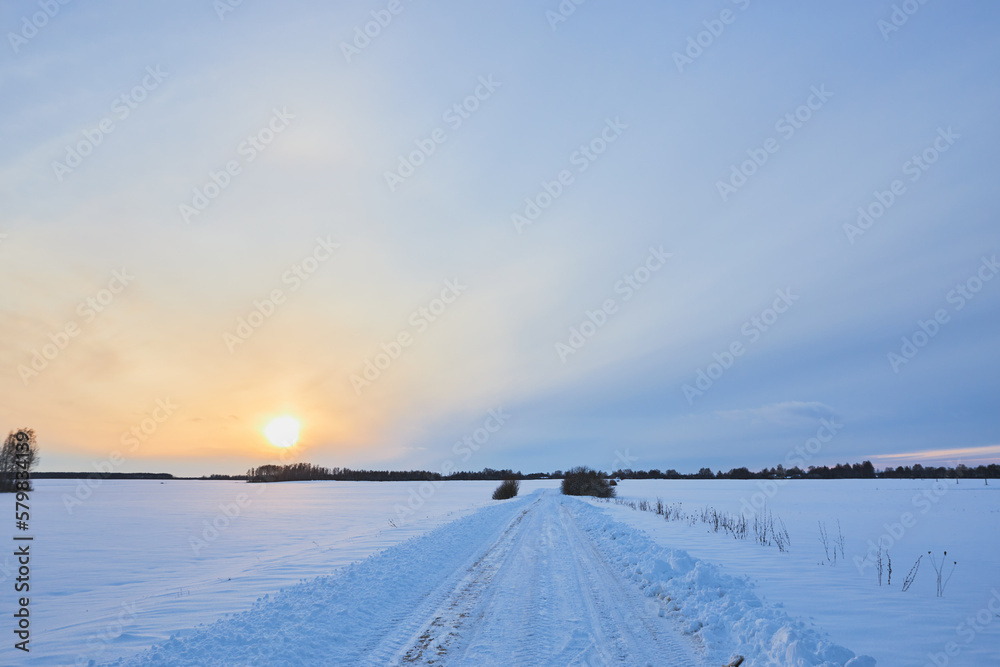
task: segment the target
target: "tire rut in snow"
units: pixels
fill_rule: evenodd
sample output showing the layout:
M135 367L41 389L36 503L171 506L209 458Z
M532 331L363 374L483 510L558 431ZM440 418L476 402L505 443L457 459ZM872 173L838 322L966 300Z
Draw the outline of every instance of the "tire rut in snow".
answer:
M434 664L434 655L441 657L447 655L449 646L459 637L458 630L470 616L470 608L478 597L487 592L495 574L511 552L512 544L520 540L524 533L517 529L531 508L529 507L521 512L487 551L470 566L465 577L443 606L438 609L429 625L423 628L414 645L397 661L402 664Z
M572 503L582 512L591 508L548 493L525 510L471 568L452 596L442 603L392 664L411 665L572 665L667 665L674 666L699 665L688 643L652 605L612 570L590 537L578 527L566 503Z
M513 529L524 517L530 507L519 512L504 526L485 553L479 545L475 545L474 556L440 587L427 595L418 607L393 620L394 631L380 639L377 644L366 652L365 665L388 665L415 664L414 651L422 655L425 651L418 650L420 645L430 646L430 636L437 636L437 630L444 626L444 621L439 619L453 603L448 602L470 586L473 575L482 564L492 558L499 546L516 533ZM433 627L434 631L427 638L423 638ZM412 582L414 586L419 586L421 582Z
M584 597L591 615L595 635L599 638L599 649L606 664L692 666L701 664L692 650L688 639L680 636L679 632L660 616L658 605L642 596L629 582L623 581L610 565L593 540L579 528L567 506L561 503L559 513L578 548L574 550L581 589L591 592Z

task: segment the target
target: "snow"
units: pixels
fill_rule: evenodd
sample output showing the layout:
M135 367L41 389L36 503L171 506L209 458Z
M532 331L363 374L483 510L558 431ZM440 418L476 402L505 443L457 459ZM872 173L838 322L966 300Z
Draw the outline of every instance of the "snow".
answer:
M178 665L299 665L306 664L373 665L422 664L489 665L654 664L701 665L686 639L665 619L645 611L642 597L594 554L574 521L573 510L587 516L601 511L549 490L492 506L381 553L334 576L316 578L257 603L253 609L168 642L122 664L132 667Z
M658 545L641 531L605 516L591 515L588 531L610 551L610 560L627 577L633 581L689 633L698 639L709 664L725 664L736 654L745 657L750 665L817 665L822 667L870 667L876 663L871 657L857 656L849 649L832 643L800 621L791 618L778 607L764 604L754 592L752 584L746 577L735 577L716 565L694 558L685 551Z
M406 658L419 664L433 658L441 664L515 664L504 660L538 653L522 664L724 664L737 654L749 657L748 664L868 666L867 654L883 665L997 665L1000 642L1000 555L996 528L1000 507L996 487L969 480L935 487L933 481L885 480L797 481L767 488L768 509L786 522L792 541L787 553L691 525L611 503L534 492L559 486L555 479L522 483L522 496L510 501L490 501L495 482L452 482L429 487L406 483L280 483L106 481L69 514L63 500L76 489L76 480L40 480L33 495L32 652L26 661L8 645L0 646L0 663L42 665L102 663L122 659L128 664L383 664ZM662 499L693 511L707 505L735 514L761 490L755 481L623 481L617 489L622 498ZM893 561L893 583L879 588L873 566L856 564L884 533ZM839 518L845 541L845 557L825 564L817 520L835 536ZM927 550L960 562L940 599ZM919 553L926 554L912 587L904 594L899 585ZM0 579L10 579L10 560L0 565ZM214 521L223 528L216 537L203 531ZM258 663L251 658L269 649L275 653Z
M32 650L27 656L6 643L0 644L0 664L71 665L105 661L132 654L170 636L173 632L249 608L257 598L308 578L328 573L488 504L495 482L452 482L428 489L417 483L320 482L249 485L244 482L105 480L69 512L65 498L76 498L80 480L36 480L31 498L33 543L31 584ZM230 520L214 540L196 554L190 540L203 537L207 522L225 525L220 516ZM11 551L0 558L0 586L9 591L17 568ZM249 501L231 520L220 507L234 505L243 493ZM13 613L13 592L0 598L4 613ZM551 482L522 483L522 490L559 484ZM408 512L401 521L400 507Z
M736 514L759 493L767 498L767 509L784 521L791 536L791 550L786 553L711 531L702 523L667 522L655 514L595 501L615 519L645 531L657 544L677 547L735 577L749 577L759 598L818 629L836 643L877 659L879 665L954 666L1000 664L1000 483L971 480L948 480L790 480L774 488L764 481L626 480L618 486L619 497L679 503L691 511L707 506ZM845 557L834 565L826 564L817 521L825 522L829 533L836 534L838 518L844 535ZM881 538L893 561L892 585L878 585L875 567L864 559ZM942 598L936 597L936 577L927 552L932 551L940 564L944 550L948 552L948 563L959 561ZM907 592L901 592L901 584L919 555L923 555L914 583Z

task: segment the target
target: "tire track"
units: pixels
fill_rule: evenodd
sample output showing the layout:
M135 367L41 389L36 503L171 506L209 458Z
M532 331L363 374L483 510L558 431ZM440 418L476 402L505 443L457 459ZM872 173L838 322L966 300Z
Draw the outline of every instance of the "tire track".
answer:
M472 564L459 586L426 621L392 665L491 665L588 666L609 665L700 666L689 639L681 635L649 602L613 571L593 539L578 527L568 500L549 492L519 514L497 540Z

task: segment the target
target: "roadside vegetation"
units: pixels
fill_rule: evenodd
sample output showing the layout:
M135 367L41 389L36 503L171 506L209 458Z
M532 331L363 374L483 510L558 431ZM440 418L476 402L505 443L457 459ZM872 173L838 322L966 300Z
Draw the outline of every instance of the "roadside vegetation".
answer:
M601 498L615 498L615 489L603 474L587 467L576 467L566 472L561 484L561 491L564 495L585 496L591 496Z
M519 481L515 479L506 479L494 490L492 497L495 500L504 500L516 497L519 491Z

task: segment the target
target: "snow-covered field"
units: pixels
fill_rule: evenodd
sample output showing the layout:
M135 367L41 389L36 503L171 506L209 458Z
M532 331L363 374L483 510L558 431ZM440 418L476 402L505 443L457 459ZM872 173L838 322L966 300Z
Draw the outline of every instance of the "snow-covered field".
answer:
M678 522L667 522L655 514L603 503L612 517L647 531L655 542L685 549L693 557L720 565L729 575L750 577L760 598L772 605L780 605L790 616L812 622L835 642L878 659L878 665L964 665L973 666L1000 665L1000 483L993 479L987 487L983 481L879 480L789 481L765 494L757 481L623 481L618 496L681 502L691 510L707 506L736 513L758 493L764 493L769 510L784 520L791 538L791 550L780 555L775 548L735 540L700 523L691 526ZM832 540L839 519L843 536L845 558L832 565L827 562L817 522L824 521ZM867 555L881 539L892 559L892 585L884 568L882 587L878 585L876 569ZM936 574L926 552L931 551L940 564L947 550L948 575L953 561L959 561L941 599L936 597ZM906 593L900 588L917 558L923 555L914 581Z
M768 492L768 508L786 523L792 544L787 553L691 525L609 502L560 498L555 481L523 482L521 497L500 503L489 500L494 482L449 482L432 488L414 483L281 483L106 481L69 514L64 503L78 482L41 480L32 496L32 652L26 661L6 641L0 650L2 664L65 665L109 662L123 657L130 664L387 664L397 660L420 664L666 664L721 665L739 653L755 664L843 665L853 654L874 656L880 665L1000 665L1000 488L969 480L957 484L899 480L790 482ZM755 481L625 481L618 487L621 498L663 499L693 512L707 505L735 514L759 489ZM874 566L860 563L884 533L891 540L892 584L879 587ZM840 519L845 554L833 565L826 561L816 521L824 521L833 539ZM941 560L944 549L958 564L940 599L927 550ZM918 554L925 554L911 588L899 590ZM11 561L0 562L0 578L10 587ZM255 663L260 647L275 653ZM13 600L3 595L6 614Z
M168 638L171 632L248 608L258 597L310 577L325 574L489 503L494 483L453 482L429 490L416 483L288 483L263 485L218 481L105 481L79 505L65 500L85 495L78 480L35 480L31 501L34 539L32 567L32 650L27 660L6 641L0 647L0 664L67 665L101 662L129 654ZM0 586L10 587L16 570L13 555L0 557ZM0 597L5 613L12 613L13 593ZM401 522L397 508L417 508Z

